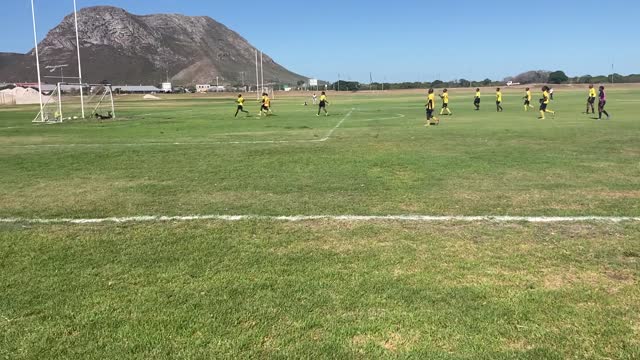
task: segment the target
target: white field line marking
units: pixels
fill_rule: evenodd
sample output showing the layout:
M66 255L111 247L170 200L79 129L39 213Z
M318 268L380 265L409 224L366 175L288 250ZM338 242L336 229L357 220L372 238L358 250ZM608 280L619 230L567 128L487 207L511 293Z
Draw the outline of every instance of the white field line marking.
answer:
M331 128L325 136L319 139L301 140L267 140L245 141L223 141L201 142L158 142L136 143L119 143L79 144L44 144L18 145L0 146L0 147L19 148L31 148L48 147L52 148L61 147L92 147L115 146L131 147L140 146L192 145L211 145L234 144L273 144L296 143L309 143L324 142L330 139L333 134L344 122L352 114L355 109L352 108L333 128Z
M318 140L318 141L323 142L329 139L333 134L344 122L353 112L354 110L354 108L352 108L334 127L330 130L324 138Z
M258 220L281 222L297 222L319 220L360 222L371 222L392 221L425 223L438 222L518 222L541 223L586 222L608 222L612 223L629 222L640 222L640 217L589 216L569 216L565 217L555 216L440 216L418 215L390 215L382 216L350 215L308 215L286 216L238 215L202 215L180 216L168 216L152 215L150 216L114 217L98 218L49 218L0 218L0 223L17 224L21 223L32 224L85 224L118 223L163 222L177 222L211 220L234 222L235 221Z

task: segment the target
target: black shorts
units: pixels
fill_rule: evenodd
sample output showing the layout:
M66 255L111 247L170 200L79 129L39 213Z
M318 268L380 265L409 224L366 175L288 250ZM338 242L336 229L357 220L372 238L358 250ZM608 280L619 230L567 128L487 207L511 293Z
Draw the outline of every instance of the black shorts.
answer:
M321 108L325 108L326 106L326 102L324 101L320 101L319 106Z
M588 103L590 104L594 104L596 99L595 97L589 97L588 99Z
M540 105L540 111L546 111L547 107L548 104L547 104L543 102Z
M243 105L238 105L237 108L237 110L243 110Z
M262 109L260 110L269 111L269 107L265 105L262 105L261 108Z
M525 106L529 106L530 104L530 100L525 100L524 103Z
M474 100L474 104L480 104L481 100L480 98L475 98Z
M496 105L500 105L501 103L501 101L496 101Z
M433 111L435 110L428 108L426 110L427 119L429 119L433 118Z
M443 109L448 108L448 103L443 103L442 107Z
M606 101L599 101L599 105L598 106L599 110L605 109L604 108L606 104Z

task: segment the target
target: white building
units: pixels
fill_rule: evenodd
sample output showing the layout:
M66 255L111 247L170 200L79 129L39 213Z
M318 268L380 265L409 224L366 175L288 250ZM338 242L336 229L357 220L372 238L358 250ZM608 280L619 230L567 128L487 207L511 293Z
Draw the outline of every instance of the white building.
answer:
M169 82L163 82L161 86L163 92L167 93L171 93L173 91L172 84Z
M211 85L207 84L199 84L201 85L196 85L196 92L200 93L204 93L208 92L211 87Z

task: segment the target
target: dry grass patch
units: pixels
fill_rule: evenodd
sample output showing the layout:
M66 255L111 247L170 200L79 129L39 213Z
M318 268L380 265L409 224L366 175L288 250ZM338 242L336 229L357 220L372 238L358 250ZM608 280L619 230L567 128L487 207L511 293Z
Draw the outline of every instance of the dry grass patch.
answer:
M363 349L369 346L379 347L391 353L395 353L397 352L401 353L409 351L420 342L420 337L416 334L402 334L398 332L390 332L386 334L361 334L351 337L350 345L358 349Z

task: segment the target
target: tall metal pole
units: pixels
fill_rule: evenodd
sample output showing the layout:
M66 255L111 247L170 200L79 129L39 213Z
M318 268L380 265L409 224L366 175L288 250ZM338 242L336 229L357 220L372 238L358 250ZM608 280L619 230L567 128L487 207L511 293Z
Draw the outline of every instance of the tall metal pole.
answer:
M63 120L62 106L61 89L61 83L57 83L58 101L58 105L59 121L62 122Z
M261 83L261 87L263 94L264 92L264 80L263 63L263 54L261 50L260 55L260 61Z
M78 60L78 74L80 86L81 113L83 120L85 117L84 104L83 85L81 65L80 48L79 38L78 25L77 11L76 0L73 0L75 25L76 37L77 56Z
M259 88L259 82L258 63L258 51L256 48L255 52L256 68L256 91L257 99L261 98L260 97Z
M40 107L40 117L42 122L44 122L43 104L42 93L42 88L40 68L39 57L37 37L36 23L35 19L34 0L31 0L32 16L34 36L35 49L36 63L38 82L39 97Z
M611 82L613 85L614 81L614 65L612 62L612 66L610 67L612 67Z

